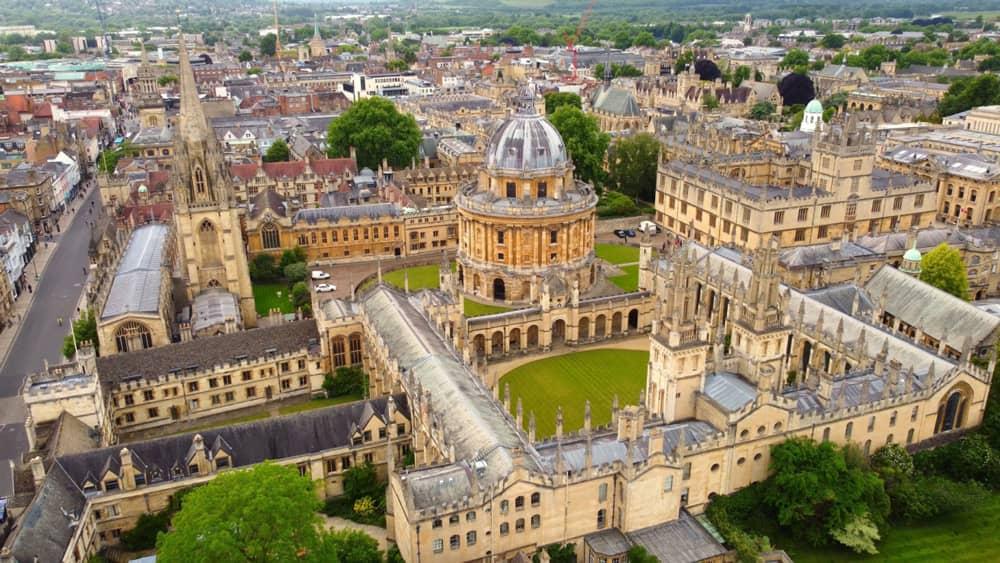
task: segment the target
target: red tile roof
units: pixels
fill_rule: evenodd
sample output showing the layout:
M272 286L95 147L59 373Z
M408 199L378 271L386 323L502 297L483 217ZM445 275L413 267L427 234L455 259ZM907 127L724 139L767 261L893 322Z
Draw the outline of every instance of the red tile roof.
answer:
M352 158L331 158L329 159L317 159L310 161L310 166L315 174L322 176L339 176L343 175L345 171L349 171L353 174L357 174L357 164Z
M269 177L274 178L292 178L302 174L305 168L305 161L290 161L288 162L278 162L262 163L263 172Z
M244 163L232 164L230 168L232 176L245 180L251 180L256 174L259 166L255 163L251 162L249 163Z

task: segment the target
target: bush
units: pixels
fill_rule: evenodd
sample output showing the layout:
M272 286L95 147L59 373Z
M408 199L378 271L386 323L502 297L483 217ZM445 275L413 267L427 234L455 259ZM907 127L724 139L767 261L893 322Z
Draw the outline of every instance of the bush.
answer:
M283 267L284 278L290 283L294 283L304 281L307 275L307 266L305 262L296 262Z
M252 281L259 282L267 282L276 280L278 277L278 270L275 263L275 256L268 254L259 254L253 258L249 265L249 273Z
M353 511L361 517L368 518L375 514L377 510L377 503L370 497L364 497L354 502L353 507Z
M759 512L763 505L763 495L764 489L761 484L753 484L731 495L715 497L706 510L706 515L732 549L736 550L741 562L748 563L757 563L759 553L772 549L768 536L758 535L745 531L749 522L760 518Z
M389 548L386 553L386 563L406 563L401 554L397 545L393 543Z
M154 514L145 513L140 516L134 528L121 534L121 544L127 551L141 551L155 548L157 536L160 532L166 532L169 525L172 514L168 509Z
M1000 488L1000 458L984 436L976 434L964 437L959 441L914 455L914 462L917 469L924 473L941 475L957 481L965 481L972 480L992 489Z
M310 303L311 299L310 293L308 287L304 281L299 281L292 286L291 292L293 307L300 308Z
M353 395L364 396L367 388L367 376L359 367L339 367L334 374L327 374L324 379L323 388L327 393L327 397L331 398L348 395Z
M286 250L282 253L280 264L282 270L283 270L292 264L299 263L303 263L307 262L307 257L303 248L299 246L295 246L294 248Z
M597 215L602 218L637 216L640 212L633 199L617 191L606 190L597 203Z

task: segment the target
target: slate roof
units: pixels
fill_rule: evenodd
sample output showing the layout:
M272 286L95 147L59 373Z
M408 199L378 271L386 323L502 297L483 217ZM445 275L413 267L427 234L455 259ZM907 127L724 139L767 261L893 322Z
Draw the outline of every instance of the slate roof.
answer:
M25 512L21 516L7 544L15 561L29 562L36 560L42 562L61 562L75 530L71 525L73 515L80 517L87 502L82 491L57 462L51 466L48 473Z
M171 227L161 224L152 224L134 229L119 265L101 315L101 319L107 319L126 314L137 313L158 313L160 306L160 291L163 272L167 239Z
M729 551L718 541L694 518L684 510L681 510L679 518L668 523L646 528L627 534L628 538L634 543L642 546L662 563L690 563L704 560L722 555Z
M868 293L852 283L848 283L822 288L808 293L809 297L846 315L856 314L853 310L855 299L857 299L858 305L857 316L868 314L875 306Z
M602 87L597 93L592 103L594 109L614 115L632 117L642 115L642 112L634 96L627 90L612 86Z
M704 394L724 409L730 412L738 411L756 398L757 392L756 387L739 376L731 373L716 373L707 376L704 387Z
M196 333L217 326L222 329L227 319L233 319L239 326L241 322L241 315L238 303L238 298L233 294L221 288L213 288L204 291L195 297L191 306L192 311L191 328Z
M987 339L994 338L1000 323L999 319L956 297L889 266L883 266L866 282L865 289L876 303L885 297L884 309L894 316L912 326L918 327L926 334L938 340L942 340L955 350L962 351L966 344L966 337L970 338L970 344L976 348L993 343Z
M854 242L847 241L832 243L827 243L795 247L783 250L778 261L787 268L806 267L864 260L882 260L882 255Z
M370 204L350 205L303 209L296 212L292 219L293 224L303 221L313 225L321 220L333 223L337 223L342 219L353 221L365 218L375 219L381 217L396 217L400 215L400 210L394 203L376 203Z
M321 452L351 445L353 430L362 427L372 415L386 421L388 396L319 409L307 412L137 442L116 445L87 452L59 457L56 464L65 469L65 474L81 487L87 479L100 479L108 467L121 467L120 450L127 447L131 452L134 465L140 465L145 469L148 484L189 476L188 463L196 434L202 437L207 452L212 458L221 449L231 456L233 467L249 466L268 460L277 460ZM406 394L392 395L397 411L409 419L409 410ZM45 560L57 561L61 558Z
M266 189L259 192L253 199L249 207L250 217L255 219L262 215L265 210L271 210L277 217L285 217L287 214L287 207L283 197L272 189Z
M272 351L277 354L292 352L308 347L319 338L315 320L310 319L285 323L275 326L248 330L205 338L201 338L154 348L97 358L97 371L103 384L117 384L126 379L142 377L150 379L173 373L197 369L206 369L226 363L235 362L239 358L261 357Z

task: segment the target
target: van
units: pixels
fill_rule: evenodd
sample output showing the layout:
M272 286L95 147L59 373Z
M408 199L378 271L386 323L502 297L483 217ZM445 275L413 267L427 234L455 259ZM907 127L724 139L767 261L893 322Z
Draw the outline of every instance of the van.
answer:
M659 226L654 222L646 220L648 221L642 221L639 225L638 230L644 233L649 234L656 234L660 232Z

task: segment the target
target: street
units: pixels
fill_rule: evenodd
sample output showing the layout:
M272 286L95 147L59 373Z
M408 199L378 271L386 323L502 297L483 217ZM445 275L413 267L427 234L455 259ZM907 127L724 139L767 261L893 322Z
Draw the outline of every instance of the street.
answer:
M87 223L102 211L98 190L94 186L83 201L75 200L79 210L70 227L53 236L52 244L57 246L38 282L33 281L35 299L25 317L5 363L0 370L0 498L11 494L11 477L7 460L19 458L27 447L24 425L24 409L18 396L25 374L43 369L43 357L51 363L63 362L62 343L76 312L77 304L83 289L84 271L89 264L88 251L90 228ZM94 201L94 216L86 211ZM60 318L65 319L62 327L57 323Z

